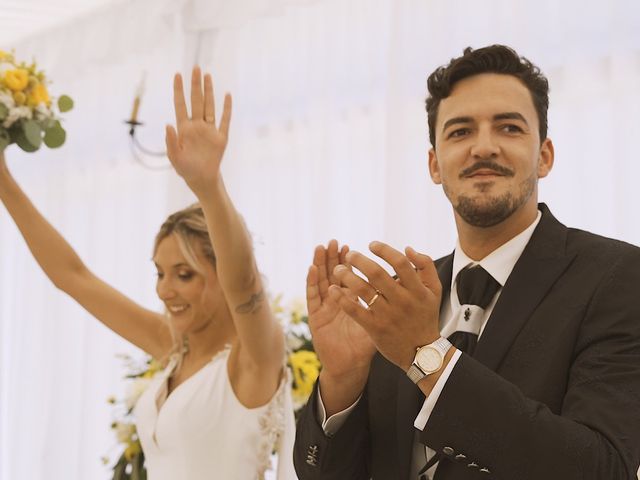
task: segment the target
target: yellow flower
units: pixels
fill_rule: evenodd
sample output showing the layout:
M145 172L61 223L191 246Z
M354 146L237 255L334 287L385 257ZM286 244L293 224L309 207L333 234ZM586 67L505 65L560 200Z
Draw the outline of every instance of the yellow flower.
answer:
M4 82L7 87L15 92L24 90L27 86L29 82L29 73L26 69L18 68L13 70L9 70L5 72Z
M135 456L141 452L141 445L139 441L134 441L136 442L129 443L124 452L125 458L130 462L133 458Z
M297 400L304 401L308 398L312 391L315 382L319 374L321 364L315 352L305 350L301 350L290 354L289 359L292 368L294 379L294 386L292 392L294 396Z
M28 104L33 107L37 106L38 104L43 103L47 106L50 106L51 102L49 94L44 84L38 83L31 91L28 97Z
M13 97L16 104L16 105L21 106L25 104L27 99L26 95L21 91L17 91L13 93Z
M12 54L2 50L0 50L0 61L5 59L11 62L13 57Z

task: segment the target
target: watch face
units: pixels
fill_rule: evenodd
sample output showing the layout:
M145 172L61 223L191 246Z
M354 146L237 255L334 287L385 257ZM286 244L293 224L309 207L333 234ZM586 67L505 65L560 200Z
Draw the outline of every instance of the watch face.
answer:
M442 356L440 352L434 348L430 346L425 346L418 350L415 360L417 364L420 368L426 374L434 372L440 369L443 360Z

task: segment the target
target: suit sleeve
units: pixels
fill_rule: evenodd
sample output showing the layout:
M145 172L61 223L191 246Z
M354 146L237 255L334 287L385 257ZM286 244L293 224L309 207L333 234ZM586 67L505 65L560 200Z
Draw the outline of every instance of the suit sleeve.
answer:
M606 270L593 294L588 299L575 334L575 341L566 377L566 390L559 405L550 406L527 397L520 388L467 355L463 355L453 370L420 437L421 442L444 455L436 479L491 478L501 480L568 480L635 479L640 457L640 257L637 249L627 249ZM529 368L536 369L536 358L529 363ZM482 468L486 476L473 476ZM566 305L576 300L567 295ZM553 319L561 324L563 317Z
M300 480L313 480L317 479L328 480L366 480L370 478L369 470L370 444L368 423L367 396L365 392L360 400L338 431L330 437L325 434L316 415L318 396L318 384L316 384L313 393L300 415L296 432L296 439L294 447L294 464L296 472Z

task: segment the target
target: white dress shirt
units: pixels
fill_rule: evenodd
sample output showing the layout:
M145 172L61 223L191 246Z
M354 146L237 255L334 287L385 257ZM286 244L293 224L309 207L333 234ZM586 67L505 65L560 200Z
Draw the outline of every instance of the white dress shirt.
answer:
M463 251L458 240L454 253L452 276L449 295L448 299L443 297L440 318L440 325L441 335L446 338L456 331L465 330L463 318L463 310L458 300L456 278L461 270L470 265L480 265L499 283L501 288L484 311L480 310L480 337L482 333L505 284L515 265L524 250L541 218L541 212L538 212L536 219L522 232L479 261L472 260ZM414 422L414 428L420 431L424 429L446 383L462 352L457 349L451 360L445 368L430 394L426 397L422 407ZM358 402L359 398L350 407L327 418L320 391L319 391L316 415L320 421L326 435L331 436L343 425L350 412L354 409ZM435 452L415 440L411 470L409 480L416 480L418 472ZM427 471L429 478L433 478L437 464Z

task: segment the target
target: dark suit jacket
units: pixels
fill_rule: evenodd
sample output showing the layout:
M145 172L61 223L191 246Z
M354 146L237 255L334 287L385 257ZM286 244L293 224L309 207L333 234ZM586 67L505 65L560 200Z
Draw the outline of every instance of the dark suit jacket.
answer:
M640 248L561 225L542 204L543 217L503 288L473 357L463 354L455 366L419 439L421 443L446 454L436 470L435 480L497 479L502 480L635 480L640 457ZM316 393L312 396L299 421L293 460L300 479L355 480L408 480L415 430L413 423L425 398L400 369L377 353L362 398L339 431L331 439L325 436L315 416ZM452 274L452 255L435 262L447 296Z

